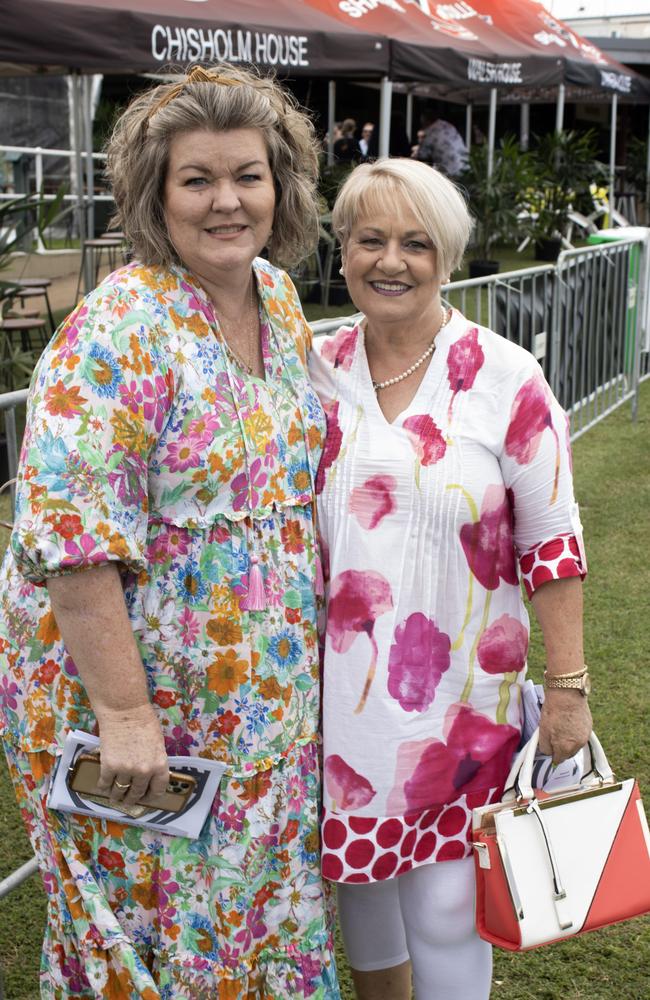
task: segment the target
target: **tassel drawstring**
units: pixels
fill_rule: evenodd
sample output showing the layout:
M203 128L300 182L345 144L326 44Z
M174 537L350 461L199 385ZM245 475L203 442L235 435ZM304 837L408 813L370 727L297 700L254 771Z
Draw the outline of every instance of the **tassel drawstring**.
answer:
M252 611L261 611L266 609L266 600L263 575L259 563L259 557L253 552L249 557L248 592L240 602L240 606L243 610Z
M319 549L318 538L315 533L314 543L315 545L315 592L317 597L323 598L325 595L325 587L322 561Z

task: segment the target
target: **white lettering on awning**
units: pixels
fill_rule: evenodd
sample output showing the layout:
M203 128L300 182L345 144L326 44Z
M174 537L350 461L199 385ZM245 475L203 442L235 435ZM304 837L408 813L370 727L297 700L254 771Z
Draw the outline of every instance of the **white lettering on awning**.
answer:
M467 76L469 80L484 83L494 83L515 84L524 83L522 76L522 62L504 63L495 63L473 58L468 60Z
M632 89L632 78L628 75L607 71L601 70L601 86L624 93L630 93Z
M450 20L459 20L476 17L478 16L476 10L468 4L464 2L458 2L450 4L438 4L435 9L438 17Z
M350 16L356 18L360 18L365 14L374 10L380 6L384 6L404 14L405 8L395 0L340 0L339 5L339 9Z
M310 66L307 36L288 34L217 29L211 31L203 28L187 27L174 27L158 24L153 27L151 35L151 51L153 58L159 62L220 61L255 63L271 66L306 67Z
M567 43L566 41L558 36L547 31L541 31L533 35L533 37L539 44L547 46L553 45L557 45L560 47L566 47Z

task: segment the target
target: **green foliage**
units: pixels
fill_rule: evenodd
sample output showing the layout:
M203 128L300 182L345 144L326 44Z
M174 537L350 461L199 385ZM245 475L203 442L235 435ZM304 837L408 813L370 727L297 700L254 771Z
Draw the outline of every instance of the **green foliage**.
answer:
M25 213L33 204L30 196L22 196L0 201L0 271L9 265L12 254L17 247L21 237L19 224ZM9 288L13 287L11 284L0 280L0 298L4 296Z
M45 200L42 188L39 195L20 195L8 200L0 200L0 271L9 266L12 255L18 248L22 238L20 227L21 221L26 220L28 227L35 228L43 240L46 231L57 219L61 212L61 207L66 190L65 186L61 184L53 200ZM9 290L15 286L0 280L0 301L5 298Z
M340 162L336 162L331 165L327 165L324 153L321 157L321 165L319 173L318 192L325 204L323 206L325 210L332 208L339 189L347 178L353 168L352 164Z
M606 168L597 159L596 133L593 129L586 132L568 131L554 132L535 138L536 144L531 154L532 182L524 193L523 202L527 214L523 222L523 230L534 240L563 236L569 224L569 214L572 208L582 211L591 211L592 204L589 185L606 177Z
M628 145L625 167L625 176L627 181L641 197L644 201L646 196L647 172L648 146L648 138L643 139L633 136Z
M461 179L469 194L469 207L475 221L473 247L470 254L476 259L488 260L494 244L505 242L514 242L518 234L521 191L530 185L532 176L530 154L520 149L516 138L512 135L506 135L494 151L492 176L487 178L488 149L486 144L476 145L470 150L468 167Z
M41 351L37 350L25 349L19 344L7 339L3 346L0 358L0 393L3 393L28 387L32 373Z
M66 184L61 184L58 188L52 200L46 200L44 196L44 190L42 186L36 206L36 227L41 238L47 247L46 231L54 224L69 210L63 210L64 200L67 189Z

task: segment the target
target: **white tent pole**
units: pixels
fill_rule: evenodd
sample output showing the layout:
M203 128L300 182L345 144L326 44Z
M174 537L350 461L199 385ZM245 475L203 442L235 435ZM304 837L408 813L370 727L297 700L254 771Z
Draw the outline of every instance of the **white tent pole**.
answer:
M92 96L92 77L84 75L82 83L84 127L86 182L88 198L87 205L87 223L89 238L93 238L94 234L94 165L93 161ZM87 287L86 291L91 290Z
M472 120L473 106L470 101L466 106L465 138L465 142L468 149L470 149L472 145Z
M381 81L380 99L379 144L379 156L389 156L390 125L392 94L392 83L387 77L383 77Z
M76 74L71 77L71 90L73 110L74 132L73 136L77 205L77 223L81 254L87 234L84 202L84 180L82 154L82 119L80 103L80 78ZM85 271L89 271L90 263L89 261ZM87 277L87 272L84 276L84 282Z
M645 205L646 225L650 227L650 115L649 113L648 130L648 141L647 154L646 173L645 196Z
M497 95L497 88L491 88L490 93L489 112L488 145L487 178L490 179L493 171L495 143L496 125Z
M413 140L413 93L409 91L406 96L406 132L410 142L414 141Z
M615 208L615 179L616 145L617 113L618 95L614 92L612 96L611 113L610 151L609 174L609 224L612 225L612 214Z
M528 150L530 137L530 104L527 102L523 102L520 108L520 140L519 144L522 151Z
M563 132L565 100L565 85L561 82L558 87L558 92L556 110L556 117L555 132Z
M328 82L328 128L327 165L330 166L334 163L334 128L335 116L336 94L336 83L333 79Z
M43 157L40 151L35 155L35 183L36 193L39 198L43 195ZM41 252L46 250L38 224L34 231L33 235L38 251Z

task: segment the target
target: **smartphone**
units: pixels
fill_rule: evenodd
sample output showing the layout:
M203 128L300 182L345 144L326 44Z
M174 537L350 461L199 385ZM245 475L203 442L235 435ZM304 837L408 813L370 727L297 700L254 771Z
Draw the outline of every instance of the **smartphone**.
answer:
M191 775L185 773L170 771L168 785L163 793L154 794L149 791L138 801L137 805L146 806L151 810L161 810L178 813L184 809L189 798L196 788L196 779ZM110 796L103 790L97 788L100 775L100 758L97 753L83 752L78 756L69 770L68 785L70 789L82 796L92 797L92 801L110 803ZM114 807L119 809L120 803L115 802Z

